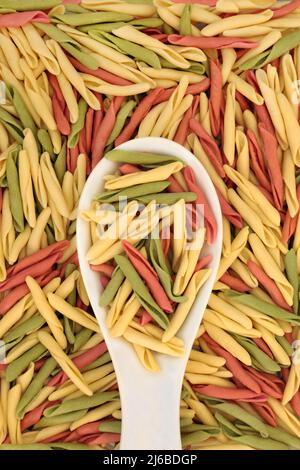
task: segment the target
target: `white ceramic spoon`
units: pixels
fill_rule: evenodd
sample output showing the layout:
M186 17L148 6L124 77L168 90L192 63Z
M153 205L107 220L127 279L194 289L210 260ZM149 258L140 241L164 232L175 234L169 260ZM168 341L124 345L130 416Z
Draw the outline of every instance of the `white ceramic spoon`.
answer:
M204 245L201 256L209 254L213 256L210 266L212 270L211 275L201 289L178 336L183 339L185 346L185 353L183 357L177 358L157 354L159 364L161 369L159 373L152 373L143 368L136 355L131 345L121 338L112 338L105 323L105 310L98 305L102 290L98 273L92 271L86 259L86 254L91 244L89 224L81 219L79 214L77 221L77 242L80 267L86 289L93 309L99 323L113 362L117 377L121 399L122 411L122 433L120 446L122 450L181 450L180 424L180 399L183 377L190 351L210 295L215 280L221 254L222 238L222 224L221 213L218 198L213 185L206 171L196 157L182 146L172 141L166 139L149 137L132 140L119 146L118 149L133 151L149 152L174 156L179 158L185 163L192 167L197 177L197 181L205 195L213 211L218 227L217 239L213 246ZM104 176L115 172L119 164L103 158L90 175L82 193L79 206L79 213L90 208L91 203L96 195L103 190L104 182Z

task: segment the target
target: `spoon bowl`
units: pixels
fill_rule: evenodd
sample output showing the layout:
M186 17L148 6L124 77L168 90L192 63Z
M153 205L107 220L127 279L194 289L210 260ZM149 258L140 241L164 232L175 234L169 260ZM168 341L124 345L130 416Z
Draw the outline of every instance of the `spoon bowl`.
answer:
M124 450L181 450L180 424L180 398L183 379L188 358L214 284L220 260L222 243L222 217L218 198L212 182L205 169L195 156L181 145L164 138L148 137L129 141L119 146L117 150L148 152L169 155L179 158L194 170L198 184L205 195L216 219L217 227L217 235L215 243L209 246L205 242L201 255L212 255L212 260L210 264L211 274L206 283L202 286L194 303L178 335L184 342L185 351L183 356L179 358L162 355L156 356L161 370L155 373L147 371L140 363L132 347L124 338L112 338L105 322L106 311L99 306L99 300L103 289L100 282L98 273L91 270L86 255L91 243L89 223L80 218L81 211L89 209L94 198L104 187L104 176L114 173L120 164L103 158L90 175L83 190L79 204L79 215L77 219L77 244L80 267L84 283L95 315L98 321L113 362L119 387L122 409L122 428L120 448Z

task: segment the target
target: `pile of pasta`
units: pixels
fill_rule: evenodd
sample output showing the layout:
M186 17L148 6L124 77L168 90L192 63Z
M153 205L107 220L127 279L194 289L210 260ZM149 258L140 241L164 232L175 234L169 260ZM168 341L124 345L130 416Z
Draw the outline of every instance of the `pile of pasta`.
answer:
M78 266L76 247L76 222L78 203L87 176L104 155L120 144L136 136L163 136L178 142L193 152L208 172L218 193L223 217L223 249L217 279L189 359L183 385L180 410L183 447L194 449L287 449L300 447L299 291L300 253L299 183L300 171L299 85L300 75L300 2L265 0L152 0L0 0L0 77L2 81L0 112L0 337L2 341L0 373L0 449L87 449L118 448L121 428L121 410L115 373L100 330L91 309Z
M100 300L100 307L108 307L105 321L112 337L124 337L133 347L144 367L152 372L161 370L152 352L178 357L184 355L184 342L176 336L188 315L201 288L211 274L211 269L207 268L213 257L209 255L199 259L206 238L210 245L214 243L217 233L217 224L205 196L197 183L194 170L175 157L144 152L132 152L120 150L112 150L104 156L109 160L121 163L114 175L106 175L103 192L97 195L90 210L82 212L79 216L89 222L92 243L86 255L92 269L103 274L100 278L104 288ZM207 231L199 217L206 220Z

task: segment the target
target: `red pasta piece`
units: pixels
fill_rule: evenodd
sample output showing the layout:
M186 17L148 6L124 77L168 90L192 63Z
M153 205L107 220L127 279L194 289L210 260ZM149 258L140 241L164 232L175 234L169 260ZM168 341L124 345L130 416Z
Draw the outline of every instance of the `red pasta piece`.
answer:
M236 90L235 95L235 97L239 104L243 112L248 109L249 109L249 104L247 100L240 92Z
M102 422L106 422L104 421L96 421L82 425L77 428L75 432L80 436L84 436L92 434L97 434L99 431L99 426Z
M104 274L108 277L111 278L113 273L115 269L115 267L107 263L103 263L105 264L94 265L90 265L91 270L96 272L100 272Z
M22 298L30 291L26 283L24 283L11 290L8 295L5 296L0 302L0 315L4 315L11 308ZM60 273L57 269L48 273L44 273L36 278L36 280L41 287L43 287L56 277L59 277Z
M90 445L102 445L110 443L116 443L120 441L121 434L117 433L101 433L86 440L85 442Z
M158 279L158 276L156 272L150 264L138 250L129 243L123 239L122 245L128 258L140 276L142 277L158 305L166 312L169 313L173 312L173 308L165 292Z
M199 138L204 151L206 153L217 172L222 178L225 178L225 172L223 168L222 156L217 144L215 140L208 134L200 123L196 119L192 118L189 124L191 129Z
M183 175L187 184L189 191L196 193L197 197L195 204L204 206L204 211L203 215L204 217L204 221L207 233L206 232L207 240L208 244L214 244L217 234L217 226L216 221L214 215L206 198L206 197L197 184L196 181L195 175L191 167L185 167L183 170Z
M104 341L99 344L77 356L72 360L74 364L77 368L82 369L87 366L93 362L101 356L107 351L107 347ZM61 385L68 380L68 376L64 371L60 371L60 372L50 379L47 385L52 386Z
M243 220L239 213L235 211L232 207L227 201L217 187L215 189L217 193L222 213L234 226L238 228L242 228L243 226Z
M175 45L196 47L202 49L213 49L232 48L249 49L253 48L257 46L257 42L256 42L242 38L218 37L207 37L185 36L181 36L177 34L172 34L168 36L168 42Z
M128 163L124 164L123 164L118 168L120 172L124 175L133 173L141 171L139 167Z
M120 97L114 97L111 102L109 107L102 121L99 129L95 138L95 145L92 151L92 167L93 169L102 158L107 141L114 127L116 119L116 115L120 108L125 98L122 96Z
M198 83L197 83L189 85L186 90L185 95L190 94L195 95L207 90L208 89L210 85L210 80L207 78L205 78ZM166 89L162 89L162 91L158 96L153 104L158 104L160 103L168 100L176 88L177 87L171 87L173 88Z
M292 12L299 7L300 7L300 0L292 0L292 1L285 5L280 8L271 8L273 12L273 14L272 19L279 18L288 14Z
M77 166L77 162L79 154L80 153L78 144L73 148L67 148L67 167L70 172L74 174L75 171Z
M271 132L275 132L273 124L270 116L266 106L265 104L259 105L254 104L254 106L258 121L263 123L266 129L267 129ZM248 70L246 73L246 79L249 84L254 88L257 93L261 93L258 85L257 82L255 74L253 70Z
M124 85L132 85L132 82L129 81L123 78L117 76L100 68L96 70L92 70L88 68L88 67L84 65L72 56L68 56L68 58L74 67L80 72L89 74L101 79L111 84L123 86Z
M61 402L58 400L56 401L46 401L34 409L27 413L21 421L21 430L22 432L32 426L36 424L41 418L45 409L57 404Z
M219 62L215 60L211 59L210 62L210 90L209 109L210 123L213 136L215 137L219 134L220 130L221 110L221 103L224 98L222 88L222 79L221 68Z
M244 367L248 372L249 376L256 380L260 386L262 391L268 395L273 397L277 399L281 399L282 397L282 390L283 382L279 379L280 383L276 383L273 379L272 374L268 374L261 371L259 372L253 368L245 365Z
M198 261L195 267L194 273L200 271L202 269L206 268L211 262L213 258L211 255L206 255L208 256L205 256Z
M51 255L57 254L62 255L63 252L69 247L70 243L67 239L62 241L56 242L46 247L31 255L27 256L13 266L9 268L7 272L8 276L14 275L22 271L26 268L30 267L36 263L38 263L47 258ZM1 286L4 283L0 283Z
M87 154L89 154L91 150L93 133L93 132L94 110L91 108L89 108L86 114L85 130L86 144L86 148Z
M47 24L45 23L50 23L50 18L45 12L41 11L26 11L22 12L14 13L10 13L3 15L1 15L0 20L0 28L5 28L9 27L16 28L24 26L29 23L36 22L42 23Z
M252 403L252 405L255 411L262 417L265 422L271 426L276 427L277 425L277 419L276 415L270 406L266 403Z
M273 353L272 352L269 348L268 346L262 338L253 338L254 343L266 354L271 358L274 359Z
M143 309L140 319L139 323L140 323L141 326L143 326L151 322L152 320L152 318L150 314L144 309Z
M250 289L250 287L240 279L236 277L231 275L228 272L223 274L223 275L220 279L220 281L229 286L230 288L235 290L239 292L248 292Z
M43 443L51 443L60 442L64 442L65 438L69 437L70 431L64 431L59 433L58 433L53 436L47 438L41 441L38 442Z
M247 129L246 133L248 141L250 157L251 161L251 165L256 177L260 184L264 189L270 193L272 191L270 183L266 175L266 170L263 155L254 133L251 129Z
M104 290L108 284L110 280L110 278L104 275L100 275L100 281L101 285L103 288Z
M79 151L80 154L84 154L87 155L86 140L86 131L85 127L82 128L80 132L79 137L78 145Z
M115 141L115 145L118 146L131 138L140 123L148 113L153 106L156 99L162 92L164 88L156 88L143 98L133 112L131 118L120 134Z
M178 127L175 135L173 139L176 142L182 145L184 145L185 142L187 138L189 129L189 122L191 118L195 116L197 109L199 105L199 96L197 95L193 98L193 102L192 105L184 114L183 118L180 123Z
M262 403L267 401L267 395L263 394L264 393L258 394L248 389L239 389L227 388L214 385L209 385L201 386L197 385L193 386L193 390L199 393L210 397L228 400L233 400L239 402Z
M78 440L80 436L76 428L76 430L73 431L68 433L68 434L63 440L63 442L78 442Z
M177 192L183 192L184 190L180 184L178 182L172 174L167 180L170 184L167 189L168 192L176 193Z
M263 271L263 269L254 262L250 260L246 263L250 271L257 279L277 305L282 308L291 311L291 308L286 302L275 282Z
M271 183L272 192L274 201L276 208L281 209L283 208L284 194L284 187L283 180L281 172L280 164L277 155L277 141L275 135L266 129L262 123L259 123L258 127L263 141L264 153L267 164L268 172Z
M64 110L61 106L61 105L56 95L54 94L52 98L52 107L55 120L57 127L61 134L66 136L70 135L71 127L67 118L66 117Z
M171 241L171 229L169 225L168 226L164 226L160 234L160 237L162 249L164 256L167 257L168 255L169 250Z
M238 360L227 351L225 350L209 337L208 333L203 333L202 337L207 343L212 350L218 355L226 359L226 367L233 375L234 379L238 379L241 384L257 394L261 394L262 390L257 381L248 374L245 370L241 364L239 360Z
M298 215L292 218L288 212L285 215L285 217L282 229L282 240L284 243L288 243L290 239L294 234L297 226Z

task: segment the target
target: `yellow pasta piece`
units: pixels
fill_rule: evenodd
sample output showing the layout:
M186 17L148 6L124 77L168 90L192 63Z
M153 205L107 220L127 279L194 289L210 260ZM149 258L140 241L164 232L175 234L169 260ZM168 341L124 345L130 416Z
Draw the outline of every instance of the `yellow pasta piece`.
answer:
M204 326L206 330L210 337L245 365L251 365L252 363L251 358L248 352L236 341L230 335L220 328L204 320Z
M90 329L98 334L99 328L97 320L89 314L80 308L74 307L67 302L60 296L50 292L47 296L49 303L52 307L54 309L59 312L63 315L86 328Z
M144 334L132 328L133 327L128 327L124 333L124 338L130 343L137 344L148 349L165 354L176 357L181 357L184 353L184 348L182 347L176 346L170 343L162 342L151 336L147 334Z
M270 7L274 5L274 0L218 0L216 6L216 11L224 13L238 13L245 10L250 10L254 9L256 10L263 9Z
M55 312L48 302L45 294L38 284L36 280L29 276L26 276L26 283L31 293L34 302L37 308L46 321L54 337L62 349L65 349L67 345L67 340L64 333L63 328L55 313Z
M47 46L47 45L33 24L29 23L21 27L30 45L33 50L37 55L43 64L49 72L55 75L59 75L60 69L58 62L52 53Z
M16 381L16 383L20 385L22 393L26 390L32 379L34 375L34 362L31 362L26 371L19 376Z
M82 78L73 66L60 46L55 40L51 39L46 41L47 45L51 51L55 56L60 66L62 72L69 81L79 93L85 100L92 109L96 110L100 110L100 105L98 100L92 92L87 89Z
M67 374L69 378L77 387L80 390L86 395L91 396L92 392L89 388L84 379L81 373L68 356L64 352L58 344L50 334L45 332L38 332L38 336L39 340L48 350L52 356L57 362L65 373Z
M300 132L300 128L297 117L296 117L292 106L286 97L283 93L277 94L277 99L280 111L284 122L287 138L288 143L290 148L291 155L295 165L300 166L300 145L299 140L297 137Z
M296 183L294 175L295 173L295 168L291 153L289 149L284 152L282 167L282 174L285 185L285 196L288 208L289 213L291 217L295 217L299 209L299 205L296 192Z
M50 155L46 152L42 154L40 161L41 170L45 186L47 185L47 190L48 198L52 200L55 205L57 209L58 213L64 217L68 217L70 212L60 185L54 170L51 162Z
M120 401L115 400L117 401L110 402L93 409L93 410L87 412L85 416L82 418L73 422L70 427L71 432L72 431L78 428L78 427L93 421L100 420L110 415L114 411L118 410L120 407Z
M16 384L8 391L7 402L7 421L8 433L10 440L11 444L22 444L22 438L20 421L16 415L16 409L19 401L21 397L21 384Z
M0 323L0 337L1 339L8 330L14 325L18 322L24 313L25 310L30 306L32 301L31 298L30 294L28 294L25 296L17 302L14 306L10 308L6 314L1 318Z
M207 280L211 273L211 269L204 269L195 273L192 277L184 293L187 297L187 300L178 305L162 338L163 343L169 342L172 337L174 337L184 322L189 313L190 309L191 309L196 297L199 290Z
M211 375L199 374L189 373L185 373L185 377L191 384L196 385L214 385L226 388L235 388L233 383L226 379L218 377Z
M231 246L231 252L226 257L222 257L219 267L218 273L217 276L217 280L219 280L235 260L239 255L246 245L248 239L249 229L248 227L245 227L237 234L236 238L232 241Z
M285 126L283 118L277 99L275 91L270 85L267 74L264 70L260 69L256 71L256 79L262 95L265 101L265 104L268 110L274 126L276 131L277 138L279 142L282 149L285 150L288 148L288 143ZM267 70L271 71L270 70L270 63Z
M281 76L282 76L284 88L284 94L288 99L292 107L295 114L296 118L298 117L298 103L294 100L295 86L297 82L297 73L295 65L291 54L285 54L281 57L280 64Z
M236 87L234 83L230 83L227 87L226 96L226 102L224 116L224 139L223 148L226 158L230 165L233 165L235 153L235 97Z
M33 50L26 36L21 28L9 27L8 31L11 38L17 47L22 56L24 57L28 64L31 69L35 69L39 65L39 60L37 56Z
M247 61L265 51L275 44L281 37L282 35L280 31L272 30L267 34L267 35L262 37L258 42L258 45L254 48L247 51L235 64L234 68L237 69L241 65ZM226 31L225 34L223 35L226 35Z
M24 75L19 63L21 58L18 48L16 47L14 43L8 35L6 35L1 32L0 35L0 47L12 72L13 72L18 80L24 80Z
M126 25L112 31L115 35L121 38L126 39L135 43L143 46L151 50L171 63L179 68L185 69L189 68L189 62L184 59L181 55L167 45L162 43L158 40L147 35L142 32L137 30L131 25Z
M110 333L112 337L117 337L122 336L132 320L133 320L135 316L138 312L141 307L141 305L134 293L127 301L124 306L115 323L112 327ZM114 300L112 307L114 306L117 301L118 293ZM124 283L125 284L126 280Z
M286 278L278 267L273 258L269 253L265 246L256 234L249 234L249 242L252 248L253 252L266 273L270 277L274 280L282 294L288 305L293 305L293 287Z
M202 374L206 375L207 374L215 374L216 371L217 373L218 368L207 365L200 362L189 360L187 364L186 371L186 373Z
M278 418L280 425L287 431L300 438L300 426L298 418L288 409L288 407L281 404L280 401L272 397L268 397L268 403Z
M135 185L144 183L148 183L165 180L174 173L178 172L183 168L183 164L178 161L165 165L163 165L158 168L156 168L142 172L138 172L122 176L116 177L105 182L105 190L110 190L121 189Z
M250 319L238 309L235 308L227 302L221 297L214 294L211 294L208 304L209 307L213 310L240 324L244 328L250 330L252 327L252 323Z
M152 352L146 348L143 347L135 344L133 346L136 353L139 359L139 360L143 366L144 367L151 372L158 372L160 369L158 364Z
M258 282L256 278L249 270L246 264L243 263L240 259L236 259L233 264L232 262L231 268L234 272L238 274L238 275L246 284L252 288L254 288L258 286Z
M108 11L115 11L119 13L124 13L135 16L146 17L152 17L155 13L155 9L153 5L142 3L128 3L122 0L105 0L105 2L102 0L83 0L81 5L85 8L93 10Z
M266 10L265 12L253 14L243 14L234 16L230 16L226 18L223 18L211 24L206 26L201 30L201 35L211 37L232 29L260 24L267 22L271 18L273 14L271 10Z
M222 367L225 363L227 361L223 358L219 356L212 355L192 349L190 355L189 359L193 361L197 361L216 368Z
M233 83L235 86L237 91L241 93L244 96L250 101L254 103L254 104L261 105L265 102L262 96L256 92L254 88L239 76L235 74L232 70L229 74L227 79L229 83Z
M261 337L261 333L257 330L253 328L247 329L240 325L236 322L229 318L210 309L206 309L204 315L204 319L212 324L221 328L227 331L251 338L256 338Z

